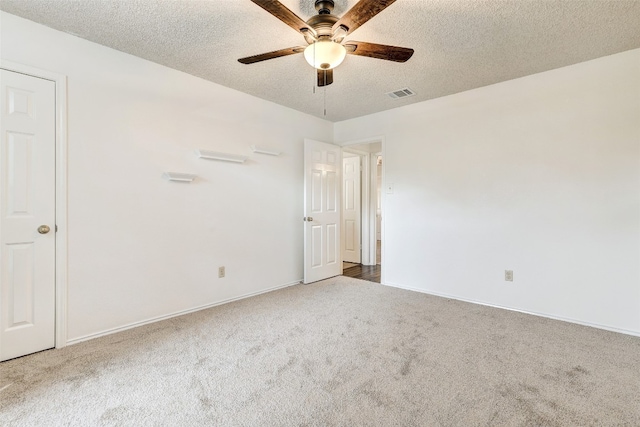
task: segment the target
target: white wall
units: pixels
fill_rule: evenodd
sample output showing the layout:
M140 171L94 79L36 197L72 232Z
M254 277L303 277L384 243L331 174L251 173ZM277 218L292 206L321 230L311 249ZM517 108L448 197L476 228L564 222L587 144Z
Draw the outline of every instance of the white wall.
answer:
M295 282L302 278L302 139L349 142L384 136L386 181L394 183L394 195L385 195L385 275L387 284L538 313L640 334L640 49L577 65L332 125L333 124L36 24L1 12L1 58L68 75L69 117L69 339L74 340L114 328ZM191 151L198 148L252 155L245 166L196 159ZM186 186L159 179L165 170L198 173L198 180ZM258 156L248 152L251 142L282 149L281 157ZM514 269L515 283L503 282L504 269ZM227 267L227 278L217 279L217 266Z
M1 54L3 59L68 75L68 166L69 258L68 338L72 340L157 317L299 281L302 277L302 160L304 137L328 141L333 137L331 123L63 33L2 12L1 19ZM198 148L249 155L252 159L243 165L200 160L192 152ZM192 184L169 183L160 178L163 171L198 173L199 178ZM278 148L284 153L279 158L250 153L249 144ZM217 279L217 266L226 265L226 279Z
M383 216L385 223L385 284L552 316L640 335L640 50L634 50L580 64L336 124L333 139L341 143L385 135L385 181L394 184L394 194L386 195ZM504 269L514 270L514 283L504 282Z

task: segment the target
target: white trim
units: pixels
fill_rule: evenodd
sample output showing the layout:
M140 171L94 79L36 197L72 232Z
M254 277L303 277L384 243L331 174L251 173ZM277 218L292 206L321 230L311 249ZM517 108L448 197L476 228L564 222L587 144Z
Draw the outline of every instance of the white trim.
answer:
M369 209L368 226L368 230L363 229L363 236L366 232L368 236L369 251L368 249L369 260L374 266L376 263L377 240L376 231L376 207L373 205L374 199L372 195L375 190L376 186L374 171L377 171L377 167L374 167L374 159L376 155L381 155L385 160L386 146L386 139L384 135L380 135L357 140L347 141L340 144L344 150L351 151L357 151L348 147L355 145L381 143L381 152L377 153L369 153L369 185L370 191L368 205ZM381 228L381 282L384 283L386 269L384 268L385 260L385 225L386 200L385 191L381 191L381 211L383 214ZM385 163L383 159L382 170L382 188L385 188L386 177L385 174Z
M343 151L353 154L362 155L367 155L371 153L367 152L361 150L350 148L347 146L341 146L343 147Z
M387 213L386 191L385 191L387 179L386 170L387 159L386 150L386 141L383 136L381 140L382 164L382 172L381 195L381 211L382 215L381 228L381 284L386 282L385 270L384 266L386 262L386 254L385 250L386 246L386 220L388 216ZM377 239L376 235L373 239Z
M365 151L354 149L347 147L343 147L343 152L358 155L360 160L361 175L360 196L361 223L360 242L360 247L361 257L360 261L362 265L375 265L375 254L371 254L370 235L368 231L370 228L370 200L371 192L370 163L371 153ZM344 241L341 235L342 245ZM341 251L344 252L344 246ZM340 219L344 222L343 218Z
M452 295L430 291L391 283L381 282L386 286L407 290L434 296L456 300L469 303L521 313L576 324L623 334L640 337L640 331L635 331L613 327L601 324L588 322L560 316L553 315L545 313L525 310L478 301L467 299Z
M371 154L369 153L361 155L361 166L362 170L361 179L361 263L364 265L375 265L375 253L371 251L371 235L369 231L371 227L371 197L372 193L371 182L371 171L370 167L371 163Z
M221 305L243 299L274 291L288 287L302 284L302 280L298 280L296 281L255 292L200 306L168 314L155 317L141 321L135 322L129 324L95 333L68 340L66 345L71 345L120 332L130 329L168 319L203 310Z
M380 142L384 145L385 136L383 135L375 135L377 136L373 136L356 140L345 141L345 142L340 143L336 143L336 145L339 145L343 147L347 147L351 145L371 144L372 143Z
M371 154L371 186L377 190L377 160L378 156L382 156L383 160L381 174L382 172L381 180L380 205L382 214L384 211L384 191L381 190L384 188L384 156L381 151ZM372 211L371 220L373 224L371 228L371 249L374 257L373 262L374 266L376 264L377 250L377 233L378 229L377 220L377 207L375 198L372 198L371 203L372 204L371 209ZM384 245L382 225L384 221L385 215L382 215L382 219L380 229L381 240L382 242L380 251L383 252ZM381 264L384 257L381 252Z
M363 206L363 224L367 224L363 229L363 245L367 244L366 250L368 257L367 262L362 264L376 266L376 253L377 249L376 240L376 183L375 178L376 174L375 163L375 154L369 153L366 158L367 167L366 172L366 176L367 196L362 198Z
M56 122L56 212L56 224L57 228L56 239L56 310L55 343L56 348L61 348L67 345L67 319L68 267L67 251L68 239L67 216L67 163L68 141L67 112L67 76L62 74L17 63L2 59L0 63L0 68L27 75L52 81L55 83Z

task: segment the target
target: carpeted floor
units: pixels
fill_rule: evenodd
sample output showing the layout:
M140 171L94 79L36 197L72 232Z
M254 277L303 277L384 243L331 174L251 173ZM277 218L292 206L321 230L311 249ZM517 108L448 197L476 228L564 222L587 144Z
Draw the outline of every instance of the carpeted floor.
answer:
M640 338L392 288L353 279L340 277L306 286L301 285L119 333L61 349L44 352L0 364L0 426L466 426L640 426Z

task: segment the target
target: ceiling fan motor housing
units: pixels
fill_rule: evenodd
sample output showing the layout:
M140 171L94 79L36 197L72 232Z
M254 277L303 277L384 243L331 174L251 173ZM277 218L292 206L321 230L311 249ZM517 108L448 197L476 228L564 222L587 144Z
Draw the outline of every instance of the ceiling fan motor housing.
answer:
M325 37L331 38L333 34L333 27L336 22L340 19L336 16L331 14L319 14L312 17L306 22L310 27L314 29L317 35L318 39Z

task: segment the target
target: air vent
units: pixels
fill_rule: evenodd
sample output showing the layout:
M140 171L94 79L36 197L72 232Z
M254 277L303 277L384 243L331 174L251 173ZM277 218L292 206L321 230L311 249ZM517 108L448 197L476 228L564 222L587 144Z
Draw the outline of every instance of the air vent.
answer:
M406 87L401 89L387 93L387 95L393 99L405 98L406 97L413 96L416 94L410 88Z

